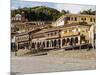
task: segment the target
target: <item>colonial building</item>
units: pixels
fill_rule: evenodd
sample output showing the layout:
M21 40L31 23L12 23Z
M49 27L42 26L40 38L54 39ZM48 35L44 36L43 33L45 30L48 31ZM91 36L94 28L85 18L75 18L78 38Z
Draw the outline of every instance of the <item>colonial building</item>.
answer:
M22 15L20 14L16 14L14 18L13 16L11 19L12 22L18 22L22 20Z
M62 16L57 20L56 21L53 25L54 26L59 26L67 24L88 24L89 25L97 23L96 22L96 16L94 15L90 15L76 14L67 14Z
M25 34L20 34L16 35L16 41L17 49L29 49L29 37L28 33L23 33Z
M82 44L86 44L89 43L89 33L87 33L89 30L90 26L86 25L69 25L71 24L68 25L55 27L46 29L43 29L36 32L32 31L28 32L29 33L20 34L16 36L16 42L18 49L26 49L24 48L31 49L49 49L60 48L64 48L73 46L77 46Z
M29 20L25 18L25 13L23 11L20 15L19 13L12 17L11 18L11 22L27 22Z
M47 27L51 25L53 23L50 21L45 22L47 21L35 21L31 22L19 22L15 23L17 22L13 23L12 24L11 28L13 28L11 30L15 32L24 33L22 32L27 32L34 29L35 31L35 29Z
M38 29L34 30L30 30L30 31L18 34L15 35L16 39L15 37L15 43L17 47L16 49L18 50L19 49L31 49L31 39L30 34L33 33L34 34L36 32L41 30L42 29Z
M40 25L40 22L38 26L38 23L36 27L36 24L33 29L29 31L16 35L16 40L17 50L20 49L26 49L26 48L30 50L35 49L41 49L45 50L49 49L62 48L72 47L79 46L85 44L89 44L90 42L90 37L95 35L91 35L90 32L92 32L91 26L95 25L95 16L93 15L81 15L71 14L73 15L69 14L65 14L67 15L61 17L54 23L47 24L41 23ZM26 22L29 24L35 24L37 23L31 22ZM52 27L47 27L49 25Z
M56 27L45 29L42 30L38 32L33 34L34 35L30 35L31 39L32 46L30 47L36 49L42 49L40 48L45 49L49 49L60 48L64 48L68 47L77 46L82 44L86 44L89 43L89 38L88 40L89 36L88 35L90 34L86 33L89 31L90 26L86 25L69 25L71 24L63 26Z

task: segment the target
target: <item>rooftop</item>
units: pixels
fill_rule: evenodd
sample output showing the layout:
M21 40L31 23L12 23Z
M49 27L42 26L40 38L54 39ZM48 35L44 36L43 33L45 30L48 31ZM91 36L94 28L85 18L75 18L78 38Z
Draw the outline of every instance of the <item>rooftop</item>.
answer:
M44 29L33 34L35 34L46 33L47 32L59 30L65 29L69 27L74 27L78 26L79 27L80 26L89 27L89 25L85 25L73 24L66 24L66 25L54 27L50 28Z

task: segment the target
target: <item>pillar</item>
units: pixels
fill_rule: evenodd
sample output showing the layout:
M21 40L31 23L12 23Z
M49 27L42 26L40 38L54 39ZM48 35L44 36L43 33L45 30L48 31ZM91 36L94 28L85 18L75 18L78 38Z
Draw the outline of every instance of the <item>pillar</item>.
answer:
M60 48L62 48L62 38L60 38L61 43L60 44Z
M45 41L45 48L47 48L47 41Z
M17 45L16 50L18 50L18 41L16 44L16 47Z
M82 44L80 43L81 39L80 41L80 36L78 36L78 45Z

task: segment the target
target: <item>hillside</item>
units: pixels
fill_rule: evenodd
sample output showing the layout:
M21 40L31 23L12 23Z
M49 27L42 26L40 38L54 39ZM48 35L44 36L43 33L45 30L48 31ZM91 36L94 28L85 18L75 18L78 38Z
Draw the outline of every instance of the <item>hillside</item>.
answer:
M19 13L23 15L30 21L54 21L62 15L64 14L59 11L53 8L51 8L43 6L38 6L36 7L25 8L27 7L23 8L16 9L11 11L11 16L15 16L15 14ZM21 13L24 12L23 14Z

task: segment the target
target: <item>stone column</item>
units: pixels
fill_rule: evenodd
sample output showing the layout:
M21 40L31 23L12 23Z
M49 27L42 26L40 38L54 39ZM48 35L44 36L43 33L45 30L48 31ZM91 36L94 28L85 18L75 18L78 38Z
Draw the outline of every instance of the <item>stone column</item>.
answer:
M50 47L52 48L52 40L50 40L50 44L51 46Z
M49 43L47 44L49 44L48 47L49 49L50 47L50 41L48 40Z
M36 41L35 49L37 49L37 43Z
M16 46L15 56L17 56L18 47L18 43L17 41Z
M53 47L51 48L54 48L54 39L52 40L53 42L52 43Z
M49 48L51 48L51 43L49 39Z
M16 50L18 50L18 41L16 44L16 47L17 45Z
M47 47L47 41L45 39L45 50Z
M82 44L80 43L81 39L80 41L80 36L78 36L78 45Z
M58 39L55 40L57 41L56 48L59 48Z
M32 42L30 40L28 46L29 44L29 50L31 50L32 46Z
M62 49L62 38L60 38L61 43L60 41L60 46Z

